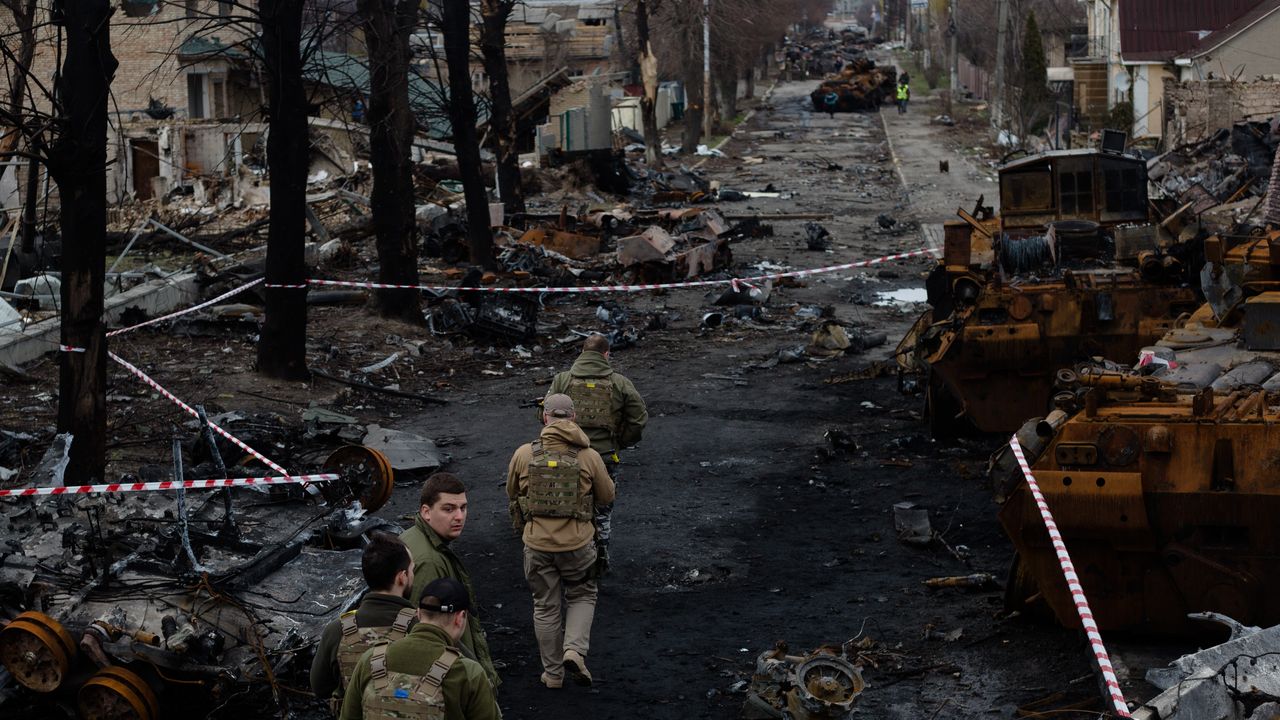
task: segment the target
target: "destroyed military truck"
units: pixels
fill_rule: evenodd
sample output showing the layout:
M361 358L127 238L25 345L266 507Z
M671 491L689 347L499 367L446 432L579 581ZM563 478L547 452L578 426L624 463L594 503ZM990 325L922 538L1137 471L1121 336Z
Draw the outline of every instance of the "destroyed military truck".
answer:
M839 72L823 80L809 96L816 112L842 112L875 111L882 104L892 100L896 88L897 72L894 66L878 66L868 57L859 57L850 62Z
M1090 363L1058 372L1054 412L1024 424L1017 436L1069 550L1100 628L1190 635L1204 626L1187 618L1188 613L1217 612L1245 624L1265 627L1280 623L1280 533L1275 518L1280 509L1280 364L1280 230L1227 242L1212 237L1204 242L1208 261L1200 274L1208 302L1151 346L1117 360L1132 364ZM991 473L1001 507L1000 520L1017 551L1005 598L1011 608L1047 606L1061 624L1076 625L1076 612L1042 522L1021 471L1006 448L994 456Z
M1065 150L1033 155L1009 162L999 169L1000 213L996 215L979 200L973 212L958 211L959 219L945 223L943 255L925 282L930 309L923 314L898 346L897 357L903 372L926 372L926 413L936 436L968 432L1013 432L1028 416L1043 415L1050 401L1055 370L1074 360L1093 356L1128 357L1165 334L1179 316L1196 310L1200 301L1186 268L1200 266L1194 229L1183 233L1182 218L1173 208L1157 207L1148 199L1145 161L1133 156L1096 150ZM1168 211L1162 223L1152 220Z

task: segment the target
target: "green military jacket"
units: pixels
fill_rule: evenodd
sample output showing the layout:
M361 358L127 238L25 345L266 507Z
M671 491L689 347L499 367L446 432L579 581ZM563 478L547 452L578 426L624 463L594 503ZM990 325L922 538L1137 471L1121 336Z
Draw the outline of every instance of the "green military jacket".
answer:
M459 581L467 588L473 610L469 613L468 624L460 642L464 655L479 662L489 676L490 683L495 689L501 683L493 665L487 641L478 616L476 596L469 575L461 561L448 545L418 514L414 526L401 534L401 538L410 551L414 564L414 582L410 599L411 604L416 607L424 589L430 582L443 577L451 577Z
M484 669L477 662L461 656L449 670L441 686L448 720L498 720L500 716L494 693ZM451 643L447 633L439 627L428 623L419 623L411 631L409 635L386 646L386 666L388 671L418 675L425 674ZM371 681L370 650L362 656L354 671L341 708L340 720L364 720L362 698L366 685Z
M604 428L584 428L591 442L591 448L607 458L616 451L633 445L640 441L648 418L645 403L631 381L621 374L614 372L607 358L599 352L585 351L580 354L569 370L555 375L547 394L567 393L572 378L609 378L612 383L611 413L617 429L616 437Z
M341 622L336 620L327 625L322 633L310 672L311 687L317 698L328 698L340 689L341 679L337 659L341 633ZM382 627L391 626L402 609L414 607L406 598L388 594L371 592L367 594L355 612L356 627Z

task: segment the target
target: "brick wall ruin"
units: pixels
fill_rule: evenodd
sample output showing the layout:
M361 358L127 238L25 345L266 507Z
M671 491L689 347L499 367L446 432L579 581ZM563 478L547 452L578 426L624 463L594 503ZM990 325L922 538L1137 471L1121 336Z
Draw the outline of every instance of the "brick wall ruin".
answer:
M1167 146L1172 147L1203 139L1220 129L1229 128L1236 122L1243 120L1261 120L1280 114L1280 79L1260 79L1249 82L1235 82L1220 80L1177 82L1168 79L1165 84L1165 102L1169 111L1166 116L1165 131Z

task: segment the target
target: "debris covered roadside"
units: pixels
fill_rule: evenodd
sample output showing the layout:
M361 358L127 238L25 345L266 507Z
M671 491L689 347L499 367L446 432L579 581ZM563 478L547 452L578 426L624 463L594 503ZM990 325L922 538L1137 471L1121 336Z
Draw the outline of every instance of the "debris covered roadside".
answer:
M502 701L510 717L629 716L637 700L649 703L649 717L739 717L757 657L783 639L801 652L853 638L866 687L855 707L881 717L918 717L921 707L947 718L1024 704L1063 688L1088 696L1086 683L1045 683L1045 674L1077 679L1089 673L1070 632L998 616L1001 592L988 586L930 588L931 578L1002 573L1009 554L980 485L986 448L968 445L936 446L921 432L916 404L899 396L883 370L885 336L899 337L911 320L910 300L877 304L878 294L920 284L928 262L916 259L751 287L700 287L654 293L545 295L531 325L501 307L493 315L502 327L474 328L475 297L451 291L426 297L435 331L371 317L358 292L312 288L310 361L312 383L262 382L251 370L257 304L251 290L203 312L120 336L115 350L180 398L227 418L227 429L292 471L319 466L330 448L347 441L373 445L373 424L435 441L471 488L472 517L459 549L474 575L495 657L504 663ZM567 693L553 705L537 693L537 655L527 628L528 602L496 479L509 452L535 430L528 406L572 357L582 332L611 333L619 366L644 389L653 419L643 446L630 455L620 497L614 576L605 583L592 652L599 692ZM909 211L893 205L899 193L875 115L815 120L809 129L795 130L809 84L780 85L766 111L700 172L706 181L779 194L720 203L719 214L729 230L756 213L774 230L728 237L732 258L699 278L743 277L837 264L914 249ZM122 475L172 456L173 423L185 421L177 407L115 366L110 371L112 469ZM530 258L478 283L562 286L688 277L688 271L659 264L656 279L598 267L554 248L508 244ZM19 421L33 440L14 439L0 466L29 469L7 484L24 484L50 436L54 364L46 359L24 369L31 381L4 405L5 428ZM891 507L905 500L927 505L939 540L924 546L896 542ZM350 239L351 250L320 261L324 278L367 279L367 243ZM400 525L413 510L417 484L409 475L375 517ZM442 258L426 257L423 284L470 287L474 281ZM232 290L255 276L214 270L204 296ZM859 158L836 170L805 152L818 137L832 144L830 157ZM554 230L584 235L590 214L555 212ZM656 217L601 241L605 250L664 222ZM278 679L292 689L300 684L285 668ZM813 548L797 558L793 542ZM886 212L900 222L876 222ZM300 641L294 671L307 645Z

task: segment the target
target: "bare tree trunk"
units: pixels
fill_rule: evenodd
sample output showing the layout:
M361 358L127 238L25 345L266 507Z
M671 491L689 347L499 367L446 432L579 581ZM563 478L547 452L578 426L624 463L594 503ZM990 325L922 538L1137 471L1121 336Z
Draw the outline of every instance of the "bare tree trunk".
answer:
M61 5L60 18L66 30L66 56L56 82L65 122L62 132L49 153L49 168L61 195L61 235L63 240L61 298L61 344L82 350L61 353L57 431L73 434L67 477L86 483L102 479L105 471L106 403L106 341L103 323L105 264L107 107L111 81L118 65L110 47L110 19L113 9L109 0L82 0Z
M417 17L417 3L413 0L400 0L393 5L380 0L360 0L358 8L362 18L370 68L370 94L367 116L370 128L370 157L372 162L373 180L370 202L379 261L379 283L415 286L418 282L417 261L417 234L411 152L415 121L409 103L409 38ZM377 304L380 315L423 324L419 291L410 289L378 289Z
M483 65L489 80L491 107L489 125L494 132L498 193L507 214L523 213L525 209L517 148L517 128L512 108L505 48L505 29L508 18L514 6L513 0L481 0L482 30L480 37Z
M703 66L701 54L701 41L700 26L689 22L685 29L685 36L687 40L683 45L684 51L684 84L687 100L685 111L682 144L682 151L686 153L695 152L702 135L703 115L706 110L703 88Z
M303 0L261 0L259 7L263 50L269 90L267 159L271 187L266 266L266 282L271 285L304 285L306 278L304 249L306 180L309 160L308 107L302 80L301 33ZM265 291L265 318L257 348L257 368L259 373L276 379L303 380L311 377L306 365L306 287L268 287Z
M641 107L643 134L646 148L645 155L646 161L651 167L658 168L662 167L661 141L657 124L656 109L658 86L658 62L653 50L650 40L648 0L637 0L636 13L638 59L643 89L640 103Z
M721 67L718 74L720 121L722 125L731 130L733 121L737 114L737 95L738 73L736 66L732 59L727 57L723 59Z
M477 117L469 72L470 26L469 3L465 0L443 0L441 23L449 81L449 111L453 142L462 179L467 215L471 263L489 269L496 267L488 207L488 201L480 168L481 163L476 122Z
M750 99L755 98L755 81L756 67L752 64L748 64L744 71L745 91L745 98Z

